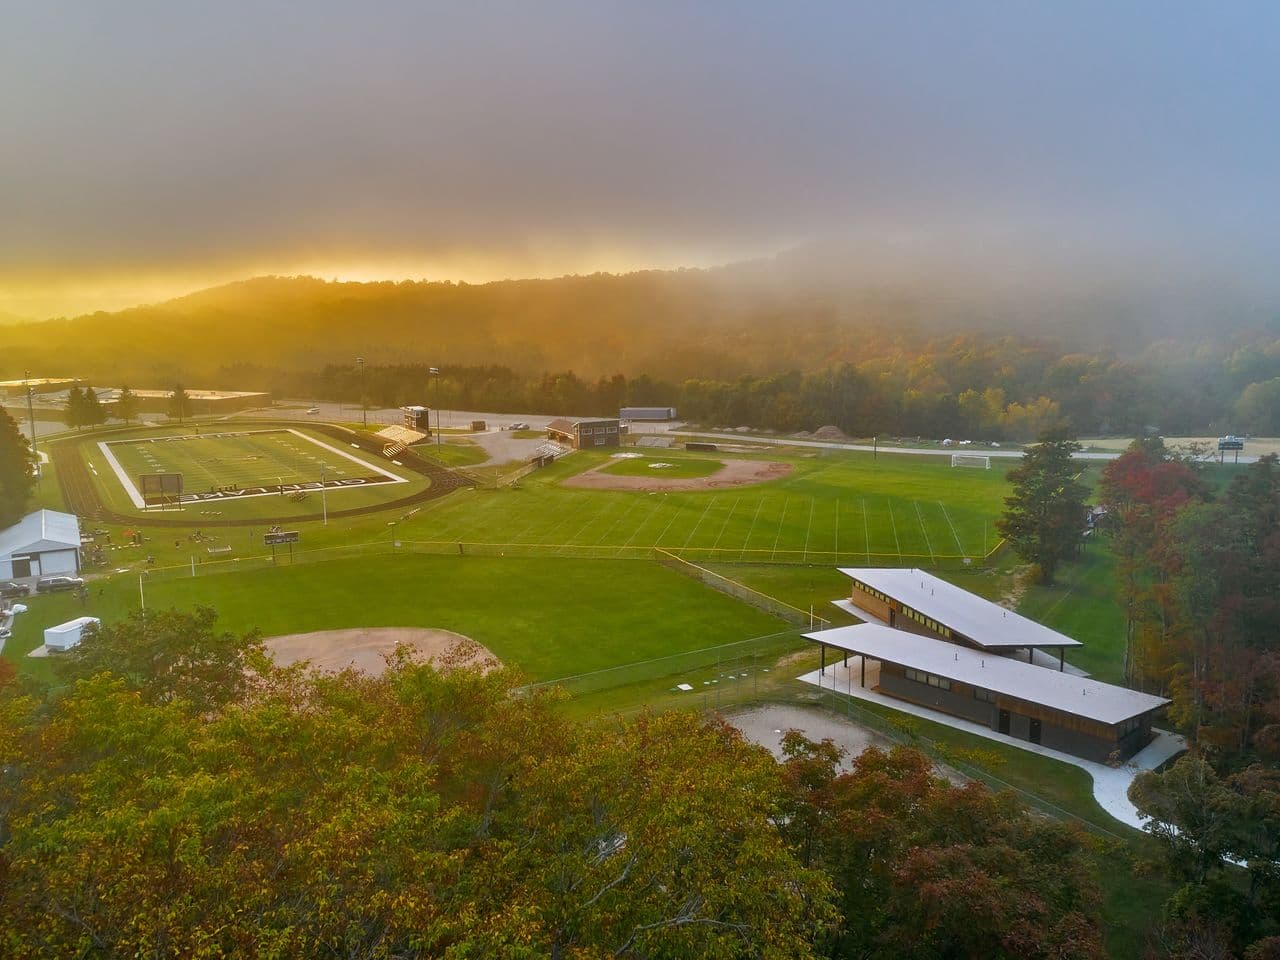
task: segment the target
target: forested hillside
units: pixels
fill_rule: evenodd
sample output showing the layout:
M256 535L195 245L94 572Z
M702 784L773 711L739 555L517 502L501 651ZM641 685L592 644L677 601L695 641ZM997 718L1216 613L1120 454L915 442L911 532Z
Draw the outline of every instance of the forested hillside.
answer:
M1082 321L1072 307L1033 313L1011 301L982 311L973 299L949 303L932 296L906 296L900 288L844 288L771 282L739 267L501 282L481 285L418 282L340 283L308 278L261 278L212 289L154 306L4 327L0 380L33 373L80 376L99 385L169 387L176 383L359 402L361 389L353 360L365 357L368 400L380 405L435 401L468 409L608 414L622 401L675 404L688 417L712 425L801 430L832 423L852 434L964 435L988 439L1032 437L1046 424L1063 420L1080 433L1133 433L1151 427L1168 434L1280 431L1280 333L1261 327L1195 334L1143 343L1129 322L1103 305ZM445 369L440 384L429 383L428 365Z

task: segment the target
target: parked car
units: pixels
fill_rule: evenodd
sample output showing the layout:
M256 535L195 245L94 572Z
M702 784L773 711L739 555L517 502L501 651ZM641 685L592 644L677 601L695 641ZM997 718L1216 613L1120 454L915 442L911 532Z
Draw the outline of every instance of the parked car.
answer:
M0 627L0 641L2 641L10 639L12 635L10 628L6 627Z
M31 586L11 581L6 582L0 582L0 598L8 598L29 596L31 592Z
M511 423L509 428L511 431L526 430L530 429L528 423L522 422Z
M307 415L316 415L320 413L320 407L311 407L306 410Z
M68 576L56 576L39 579L36 583L36 593L47 593L73 590L83 585L85 581L81 578Z

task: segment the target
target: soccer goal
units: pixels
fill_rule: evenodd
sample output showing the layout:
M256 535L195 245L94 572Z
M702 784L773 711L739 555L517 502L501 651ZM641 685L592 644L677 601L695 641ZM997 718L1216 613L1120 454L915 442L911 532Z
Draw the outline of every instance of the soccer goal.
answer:
M951 467L966 467L986 469L990 469L991 465L991 456L972 454L951 454Z

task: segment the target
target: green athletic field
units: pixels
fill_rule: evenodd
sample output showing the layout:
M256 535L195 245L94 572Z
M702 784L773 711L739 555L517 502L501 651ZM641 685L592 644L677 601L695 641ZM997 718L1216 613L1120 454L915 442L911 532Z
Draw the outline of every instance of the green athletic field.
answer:
M662 479L684 479L708 477L720 470L723 466L722 461L686 457L673 459L660 456L620 458L604 467L601 472L613 475ZM661 467L656 467L652 464L665 464Z
M547 680L789 630L787 624L657 564L646 561L611 561L386 555L197 576L146 580L143 586L147 609L209 605L218 611L221 627L239 632L259 628L264 636L361 626L415 626L453 630L482 643L505 662L537 680ZM33 597L30 612L20 617L2 655L27 672L46 673L50 663L24 656L41 643L44 627L86 614L110 623L140 606L138 577L128 575L93 585L84 605L70 593Z
M433 504L398 531L404 539L529 547L575 555L634 556L658 546L692 560L732 562L895 563L960 565L963 558L981 558L999 542L994 525L1007 490L1003 470L952 468L946 458L849 454L785 458L795 466L791 475L757 485L678 493L582 490L562 486L560 480L609 460L607 455L581 452L521 480L519 488L460 493ZM708 459L674 451L662 451L662 459L688 470L729 458L721 452Z
M114 509L127 513L139 510L110 460L113 456L135 491L139 488L139 475L154 473L182 473L185 494L208 493L225 487L234 490L264 488L269 494L184 503L184 513L191 515L193 527L199 527L201 518L244 518L248 523L259 517L316 513L320 507L320 490L300 491L297 497L289 485L319 483L323 467L329 509L370 506L417 492L426 486L426 478L362 451L344 446L340 440L300 428L289 429L239 424L232 426L203 424L198 435L190 425L149 432L142 436L106 440L107 455L96 441L79 444L103 500ZM378 477L381 469L406 479L404 483L375 483L365 486L335 487L334 481L353 482L360 478ZM287 488L282 496L277 490L282 484Z

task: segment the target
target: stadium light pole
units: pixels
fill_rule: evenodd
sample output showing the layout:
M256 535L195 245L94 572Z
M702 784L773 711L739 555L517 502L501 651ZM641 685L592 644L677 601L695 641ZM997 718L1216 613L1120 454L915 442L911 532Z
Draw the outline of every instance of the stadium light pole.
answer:
M365 377L364 373L365 367L365 361L363 357L357 357L356 360L360 370L361 391L362 425L367 426L367 404L365 388Z
M440 420L439 397L439 383L440 371L438 367L430 367L429 370L434 379L435 387L436 425L436 444L438 448L440 444Z

